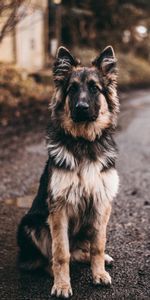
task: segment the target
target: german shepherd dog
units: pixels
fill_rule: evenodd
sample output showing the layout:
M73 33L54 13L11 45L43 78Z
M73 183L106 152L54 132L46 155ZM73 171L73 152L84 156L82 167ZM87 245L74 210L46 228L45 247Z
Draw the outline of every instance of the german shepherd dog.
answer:
M107 285L111 284L111 277L105 269L105 262L109 263L113 260L109 255L105 254L106 228L110 216L112 199L116 196L119 181L115 165L117 150L113 137L113 132L116 127L119 104L116 88L117 72L115 55L112 46L107 46L89 67L83 67L77 59L63 46L58 49L53 71L55 86L55 91L50 103L50 117L47 138L48 159L43 173L41 177L38 192L29 211L22 219L18 229L18 238L20 266L29 270L41 267L50 270L51 266L54 278L54 284L51 291L52 295L67 298L73 294L70 282L69 265L70 260L85 262L90 261L94 285L102 284Z

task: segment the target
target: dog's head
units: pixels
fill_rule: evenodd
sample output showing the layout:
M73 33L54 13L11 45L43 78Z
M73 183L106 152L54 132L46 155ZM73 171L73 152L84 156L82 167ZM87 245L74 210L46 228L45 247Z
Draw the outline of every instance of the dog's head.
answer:
M97 136L101 135L102 131L107 128L114 128L116 125L116 117L119 110L119 105L116 90L116 80L117 76L116 67L116 58L112 47L108 45L97 58L92 61L91 67L85 67L81 66L79 61L71 55L71 54L65 47L59 47L53 69L54 79L56 87L56 92L52 104L53 115L55 115L55 119L59 120L61 127L68 133L76 137L82 137L93 141Z

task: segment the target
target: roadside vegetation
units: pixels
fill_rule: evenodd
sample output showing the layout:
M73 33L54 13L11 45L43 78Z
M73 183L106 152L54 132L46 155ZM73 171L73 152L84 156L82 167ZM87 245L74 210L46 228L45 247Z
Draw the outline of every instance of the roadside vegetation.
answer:
M37 126L44 121L47 110L48 103L52 93L52 85L48 85L42 84L37 83L33 77L26 76L26 74L12 65L0 64L0 123L4 128L8 125L25 125L27 128L32 126L33 122L37 124Z
M0 124L4 127L8 125L12 125L23 124L28 126L32 124L34 120L37 122L37 116L38 118L38 124L44 121L47 114L47 109L52 93L53 88L52 83L52 73L50 67L44 74L38 75L38 81L42 81L40 83L35 80L36 77L28 76L14 66L6 64L0 64ZM121 53L117 53L118 62L119 68L119 88L122 90L127 90L131 88L143 88L150 86L149 77L150 79L150 63L142 58L135 55L131 53L127 54ZM87 64L99 53L94 50L80 49L75 49L74 52L81 60L83 64Z

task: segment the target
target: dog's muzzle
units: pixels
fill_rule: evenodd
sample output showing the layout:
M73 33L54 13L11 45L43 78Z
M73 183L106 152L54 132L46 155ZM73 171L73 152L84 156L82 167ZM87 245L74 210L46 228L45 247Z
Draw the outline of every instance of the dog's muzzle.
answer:
M92 115L91 114L89 104L86 102L81 102L83 101L79 102L78 102L75 107L74 112L72 117L73 121L77 123L78 122L90 122L96 120L96 116Z

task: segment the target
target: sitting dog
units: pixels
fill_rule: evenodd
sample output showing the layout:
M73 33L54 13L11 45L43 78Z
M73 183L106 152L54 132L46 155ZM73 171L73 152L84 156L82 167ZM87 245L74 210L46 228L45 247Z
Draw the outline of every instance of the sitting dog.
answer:
M112 200L117 194L119 180L115 166L115 162L117 154L117 149L113 138L113 134L116 127L119 104L116 88L117 73L115 53L112 47L108 45L92 63L90 67L83 67L77 59L63 46L58 49L53 69L54 82L56 87L50 103L50 114L47 138L48 159L43 173L41 177L38 192L29 211L22 219L18 229L18 244L20 248L19 258L21 267L28 270L40 267L50 270L51 266L54 278L54 284L50 294L67 298L73 294L70 282L69 265L70 260L86 262L90 262L94 284L111 284L111 277L105 269L105 262L111 262L112 258L105 253L106 233L107 224L110 216Z

